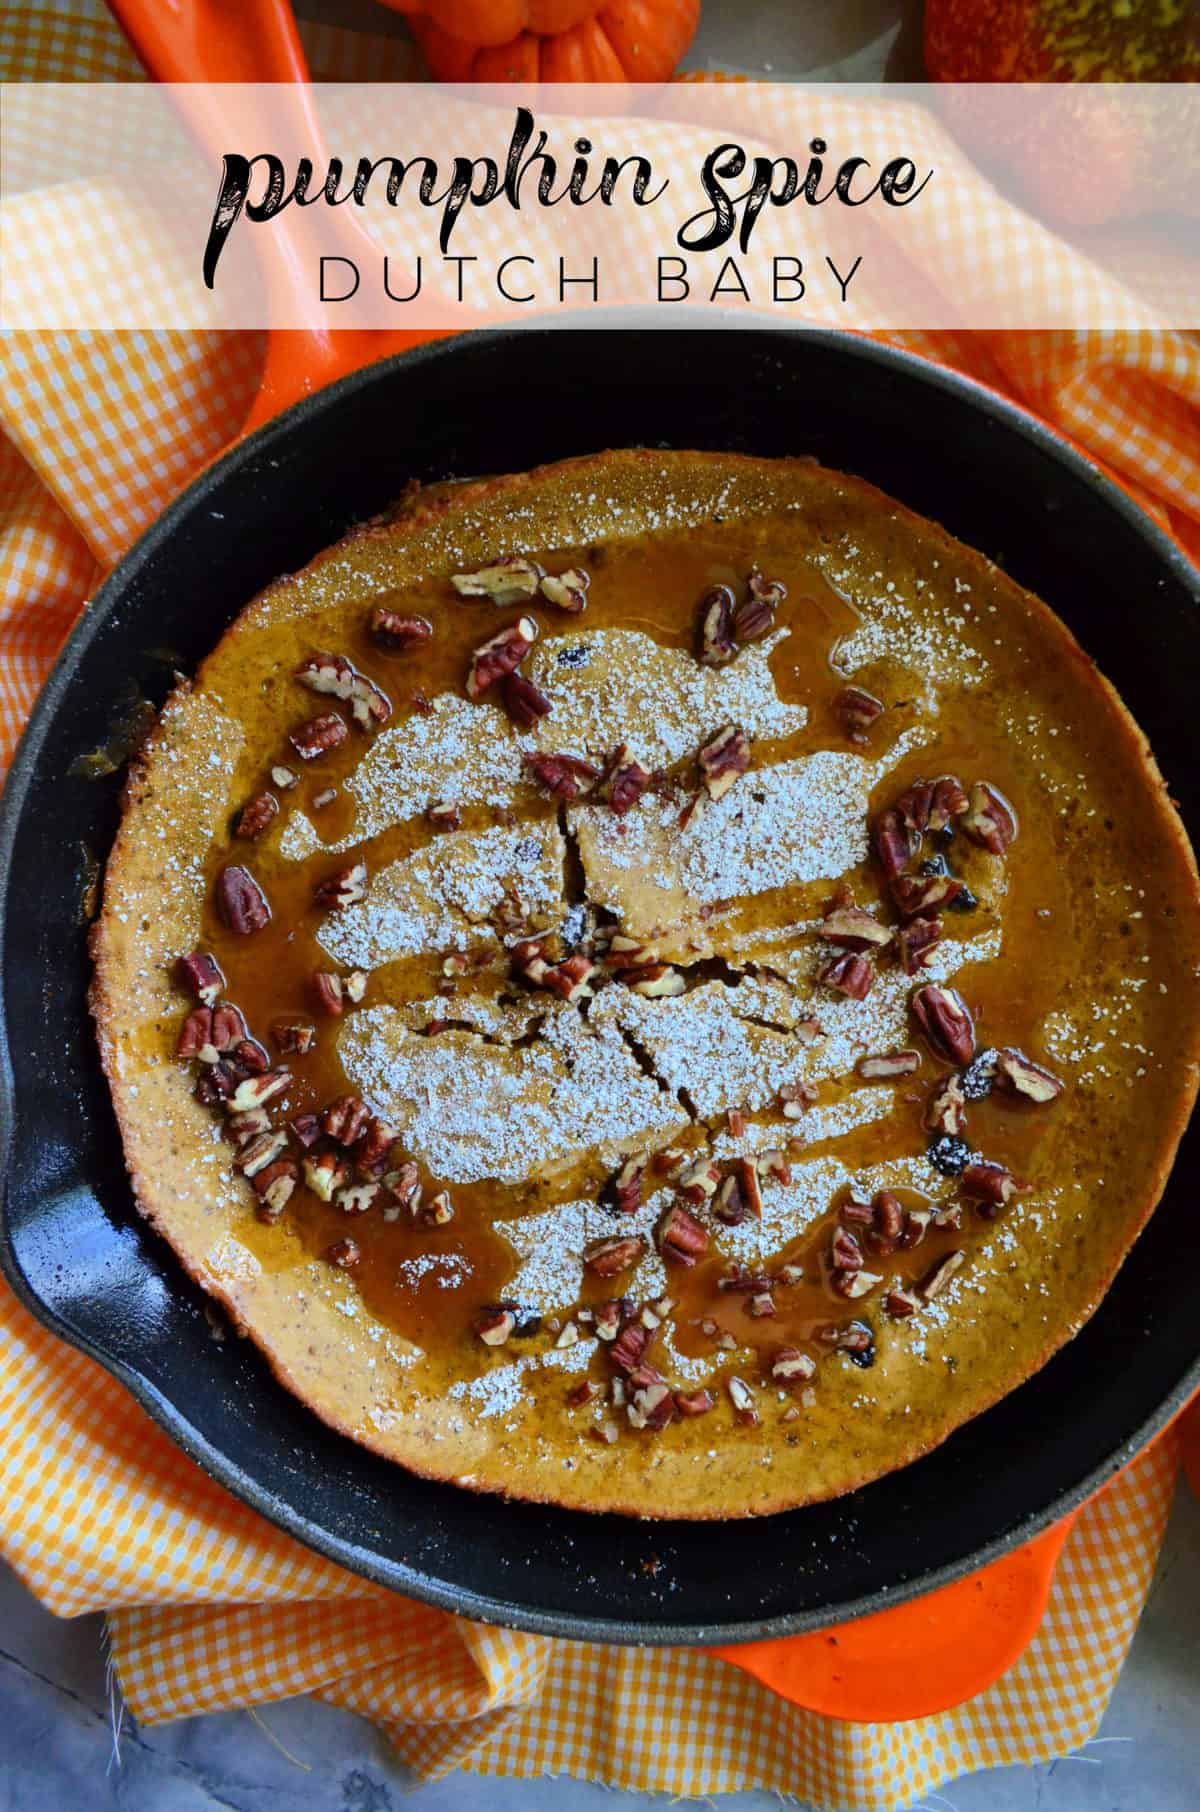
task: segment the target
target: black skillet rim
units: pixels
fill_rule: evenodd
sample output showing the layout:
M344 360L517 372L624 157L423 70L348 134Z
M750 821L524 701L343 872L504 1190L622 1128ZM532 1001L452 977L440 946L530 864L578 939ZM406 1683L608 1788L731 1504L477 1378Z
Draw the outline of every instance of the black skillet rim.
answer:
M279 1499L193 1429L184 1414L132 1366L79 1333L32 1290L18 1263L9 1238L6 1205L0 1198L0 1266L19 1300L39 1322L116 1378L148 1414L205 1473L274 1525L334 1563L387 1588L469 1618L539 1634L628 1645L662 1646L752 1642L823 1629L920 1597L963 1578L1035 1537L1095 1493L1155 1438L1200 1388L1200 1353L1154 1411L1080 1480L968 1555L838 1605L831 1615L820 1608L756 1620L706 1623L646 1623L541 1610L439 1581L337 1536ZM211 485L242 463L267 456L295 424L321 412L360 387L384 380L398 367L453 357L455 341L438 340L363 368L299 401L225 454L189 484L139 537L96 593L57 656L21 737L0 802L0 878L8 874L15 837L48 727L77 665L137 569L204 498ZM955 393L1065 466L1149 543L1160 562L1194 593L1200 576L1180 549L1118 484L1051 427L985 385L906 351L836 330L803 329L806 339ZM0 991L0 1185L8 1173L16 1094L4 999ZM486 330L470 335L471 344L512 340L513 332ZM0 952L4 950L6 893L0 887Z

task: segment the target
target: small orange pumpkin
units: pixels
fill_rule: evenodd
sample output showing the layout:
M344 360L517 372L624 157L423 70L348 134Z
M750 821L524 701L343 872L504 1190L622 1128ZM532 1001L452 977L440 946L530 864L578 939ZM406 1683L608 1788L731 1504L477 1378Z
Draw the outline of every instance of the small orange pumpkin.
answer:
M564 82L659 82L671 76L692 39L699 18L700 0L384 0L385 4L410 15L410 26L434 77L443 81L511 83Z

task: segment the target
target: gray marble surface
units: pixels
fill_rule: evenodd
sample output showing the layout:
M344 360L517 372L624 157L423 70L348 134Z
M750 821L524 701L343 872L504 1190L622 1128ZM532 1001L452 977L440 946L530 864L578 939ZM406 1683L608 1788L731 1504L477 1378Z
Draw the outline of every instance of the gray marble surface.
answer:
M415 1784L368 1723L306 1699L139 1730L125 1713L116 1736L105 1674L102 1619L91 1616L64 1623L47 1615L9 1573L0 1573L0 1812L379 1812L547 1812L648 1812L671 1804L664 1796L613 1794L600 1785L571 1781L507 1782L456 1774L436 1784ZM961 1779L923 1802L926 1812L1196 1812L1200 1791L1200 1505L1181 1487L1149 1602L1097 1739L1070 1757L1038 1767L997 1769ZM723 1797L720 1812L774 1812L780 1803L774 1794L753 1792Z
M614 1796L600 1785L572 1781L502 1782L458 1774L432 1786L414 1783L368 1724L307 1699L139 1730L125 1714L117 1731L106 1683L102 1620L96 1616L61 1623L44 1612L11 1575L0 1569L0 1812L329 1812L509 1812L650 1812L651 1795ZM930 1812L1197 1812L1200 1795L1200 1507L1181 1492L1150 1599L1097 1740L1073 1756L1040 1767L1000 1769L959 1780L925 1802ZM857 79L919 75L917 0L837 0L705 0L702 27L688 62L695 68L730 68L780 76ZM356 21L368 30L404 27L370 0L299 0L299 10L310 17ZM779 1803L774 1795L747 1792L722 1801L733 1812L765 1812Z

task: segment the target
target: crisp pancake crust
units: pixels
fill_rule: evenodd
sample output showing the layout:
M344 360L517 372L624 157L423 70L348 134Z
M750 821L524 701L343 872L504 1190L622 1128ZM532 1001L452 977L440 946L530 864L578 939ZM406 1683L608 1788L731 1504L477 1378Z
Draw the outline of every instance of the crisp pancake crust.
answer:
M95 936L94 1014L137 1201L189 1271L261 1346L281 1380L331 1425L414 1471L517 1497L652 1516L733 1518L842 1493L910 1461L1016 1386L1083 1324L1157 1201L1196 1093L1200 1024L1200 892L1192 853L1140 731L1057 617L987 561L863 483L805 462L630 451L417 495L248 604L195 677L172 696L132 773ZM317 1027L271 1117L280 1123L352 1092L387 1119L421 1172L426 1205L445 1191L454 1219L428 1226L378 1200L352 1215L300 1188L274 1224L264 1224L215 1111L193 1096L198 1064L174 1054L191 1003L172 978L177 957L214 949L251 1031L272 1053L284 1020ZM867 830L917 779L950 773L1000 790L1019 825L1006 853L927 831L920 857L942 854L974 905L946 912L926 968L907 975L894 954L898 917ZM969 1089L965 1144L1029 1185L988 1219L929 1155L928 1103L956 1069L913 1022L911 995L930 982L958 990L975 1018L978 1048L1016 1047L1066 1085L1052 1103ZM611 1352L587 1314L618 1295L657 1309L650 1361L673 1391L711 1391L713 1408L656 1430L611 1399ZM677 1194L666 1150L712 1160L722 1178L764 1153L761 1213L725 1225L709 1200L692 1207L710 1242L698 1265L683 1267L655 1243ZM521 670L551 704L548 716L514 725L492 689L474 702L464 688L472 650L526 612L540 632ZM765 631L717 666L696 659L696 603L716 583L741 597L753 567L787 585ZM532 781L523 757L540 751L603 759L616 744L661 779L620 815L599 789L565 802ZM509 555L590 573L586 611L568 615L540 593L506 608L456 594L449 581ZM823 914L842 885L892 933L860 1001L830 985ZM869 1286L846 1296L852 1273L830 1265L847 1198L869 1203L884 1190L925 1236L909 1249L857 1224ZM354 725L350 703L297 685L297 666L328 650L346 655L391 701L385 724ZM593 953L598 971L583 1002L513 977L519 939ZM231 862L250 869L272 906L270 926L238 938L213 908L215 877ZM751 765L717 798L701 784L696 753L730 724L745 730ZM404 654L380 652L365 626L378 605L431 622L432 639ZM679 975L678 992L639 992L610 945L614 932ZM288 732L331 709L351 724L342 746L303 762ZM607 1281L585 1271L585 1248L616 1236L642 1237L645 1256ZM313 887L361 859L364 890L340 910L313 910ZM314 1010L315 970L366 980L336 1020ZM848 680L887 706L858 741L834 704ZM232 817L266 788L282 807L260 838L230 840ZM922 1054L916 1073L864 1082L861 1059L906 1047ZM631 1214L611 1212L611 1178L638 1157L650 1160ZM493 1348L475 1331L487 1306L513 1302L519 1327ZM813 1359L812 1378L772 1375L781 1346ZM755 1290L720 1289L731 1264L773 1280ZM826 1337L855 1321L870 1332L865 1353ZM326 1256L341 1237L359 1247L360 1264L345 1272ZM940 1291L928 1279L955 1252L964 1256ZM888 1311L898 1289L916 1312Z

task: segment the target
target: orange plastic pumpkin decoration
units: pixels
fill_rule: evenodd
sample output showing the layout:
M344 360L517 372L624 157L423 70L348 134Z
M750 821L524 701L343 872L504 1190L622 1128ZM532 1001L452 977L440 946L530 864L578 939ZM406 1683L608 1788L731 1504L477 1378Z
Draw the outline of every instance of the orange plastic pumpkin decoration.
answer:
M670 77L694 36L701 0L385 0L385 4L410 15L410 26L433 75L439 80L508 83L566 82L659 82Z

